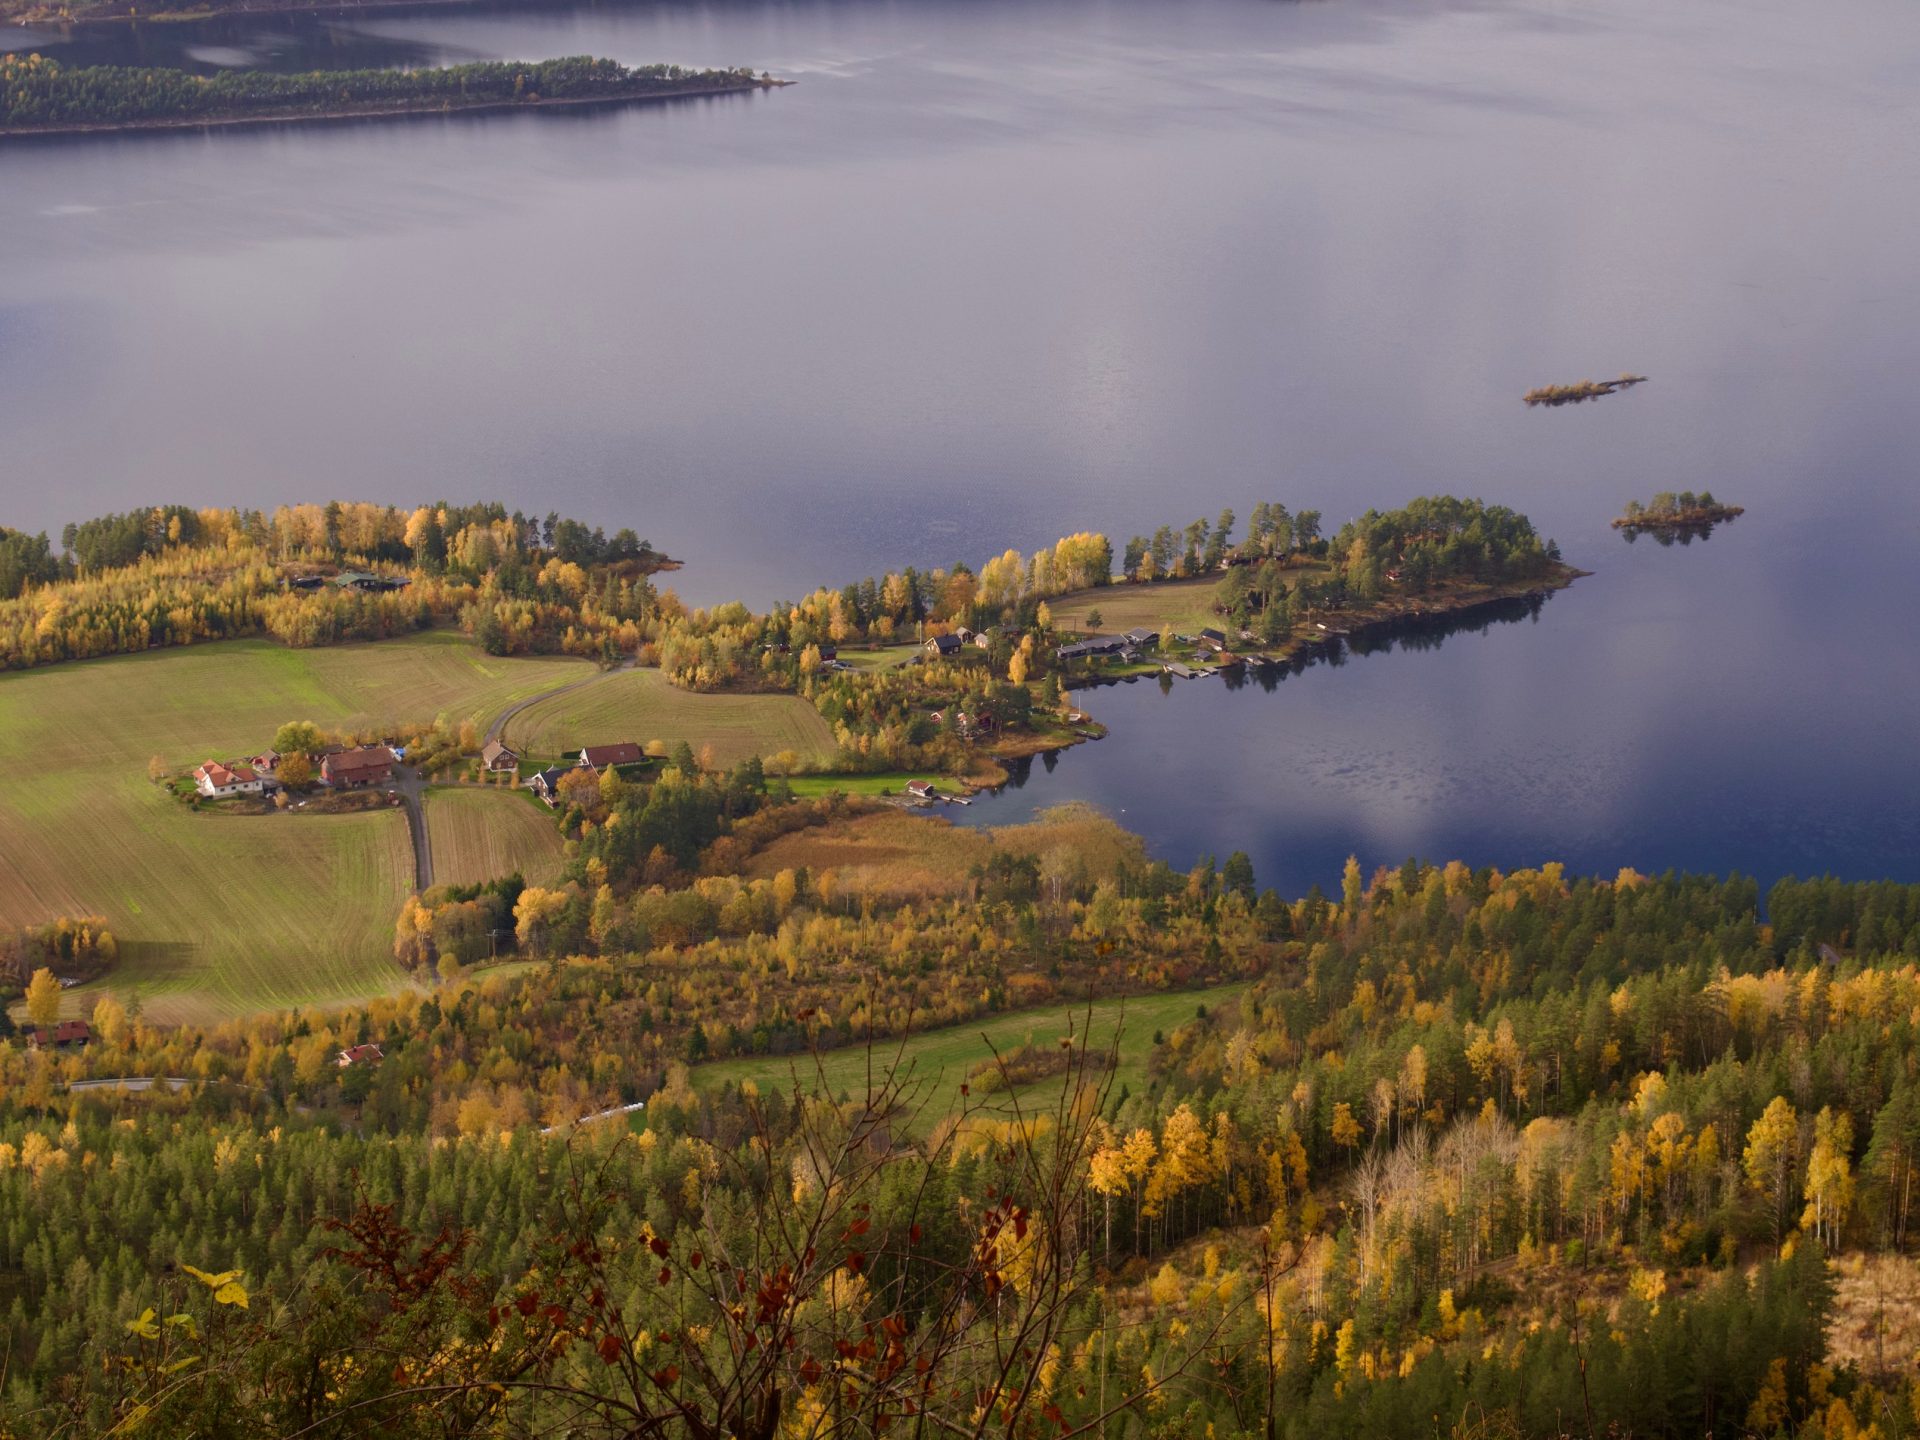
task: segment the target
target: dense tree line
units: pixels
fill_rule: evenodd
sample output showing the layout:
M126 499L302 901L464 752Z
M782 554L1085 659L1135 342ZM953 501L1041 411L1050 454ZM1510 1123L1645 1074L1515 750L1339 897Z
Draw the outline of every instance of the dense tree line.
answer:
M749 71L695 71L672 65L624 66L612 60L580 56L537 62L478 62L442 68L283 73L254 69L226 69L210 77L158 67L68 66L37 54L0 56L0 127L29 128L301 114L330 114L365 109L441 109L482 104L639 96L655 91L738 86L754 81Z
M15 598L30 586L46 584L58 579L65 573L59 557L52 554L46 534L32 535L0 527L0 601Z
M299 647L384 638L439 624L457 624L492 653L563 652L607 661L636 651L660 622L659 600L648 577L666 562L630 529L612 535L557 516L527 517L498 505L395 507L339 502L262 511L161 506L67 526L62 554L37 565L11 600L0 594L0 670L214 639L265 635ZM370 569L409 585L370 592L331 583L336 571Z

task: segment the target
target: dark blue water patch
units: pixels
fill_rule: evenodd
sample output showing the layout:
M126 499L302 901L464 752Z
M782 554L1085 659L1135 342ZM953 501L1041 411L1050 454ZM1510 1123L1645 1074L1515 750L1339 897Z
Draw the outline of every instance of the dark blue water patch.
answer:
M1556 630L1557 610L1579 608L1578 589L1565 595L1333 643L1308 663L1196 680L1145 678L1078 691L1075 698L1110 730L1106 739L1016 765L1008 787L949 815L975 827L1013 823L1067 800L1091 803L1147 838L1153 854L1178 867L1245 849L1262 880L1291 895L1334 883L1349 852L1370 868L1413 856L1511 868L1558 859L1580 874L1684 869L1755 874L1767 882L1791 872L1920 880L1920 789L1914 766L1886 767L1877 745L1866 764L1846 745L1807 745L1801 728L1759 721L1692 734L1698 697L1661 694L1672 682L1654 666L1641 684L1590 682L1600 657L1582 651L1593 630L1577 620Z

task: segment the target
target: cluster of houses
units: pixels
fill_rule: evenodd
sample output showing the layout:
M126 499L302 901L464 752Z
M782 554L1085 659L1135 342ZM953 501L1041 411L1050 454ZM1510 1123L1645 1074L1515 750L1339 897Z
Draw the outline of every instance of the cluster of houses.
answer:
M1159 648L1159 634L1140 626L1118 635L1097 636L1056 647L1055 658L1060 663L1099 657L1116 657L1126 663L1133 663L1142 658L1147 651Z
M923 649L930 658L951 657L970 647L986 650L991 650L995 634L993 630L975 631L965 626L960 626L948 633L928 637L923 643Z
M208 761L196 769L193 777L198 794L208 798L219 799L251 795L271 795L281 787L276 777L283 757L270 750L243 760ZM321 753L316 776L322 785L340 790L360 789L389 783L397 756L394 750L384 744L360 747L330 747Z
M526 782L527 787L549 807L555 806L559 797L559 783L567 775L578 772L589 775L597 780L607 771L644 763L645 755L642 746L635 742L619 742L612 744L583 747L576 759L538 772Z

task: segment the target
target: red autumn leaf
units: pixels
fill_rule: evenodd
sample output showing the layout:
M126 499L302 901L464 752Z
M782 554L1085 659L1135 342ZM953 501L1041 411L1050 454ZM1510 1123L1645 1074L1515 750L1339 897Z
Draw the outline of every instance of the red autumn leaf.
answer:
M515 1302L516 1307L522 1316L531 1316L538 1307L539 1299L537 1293L526 1293L518 1297Z
M657 1279L659 1284L663 1286L669 1283L671 1278L671 1272L670 1267L663 1266L658 1273Z
M671 1364L651 1376L656 1386L664 1389L672 1385L678 1378L680 1373L677 1367Z
M696 1250L691 1253L689 1260L691 1268L698 1270L703 1265L703 1255L701 1251Z
M817 1383L823 1374L823 1369L815 1359L808 1357L801 1365L799 1371L800 1377L804 1384L810 1386Z
M919 1224L915 1223L910 1226L909 1231L909 1241L911 1245L917 1245L921 1242L923 1230Z
M609 1365L614 1364L621 1356L625 1348L625 1343L620 1336L610 1333L602 1336L596 1350L603 1362Z
M664 1259L668 1255L669 1249L668 1243L661 1237L655 1236L649 1240L649 1247L656 1256Z
M851 1275L858 1276L862 1271L866 1262L866 1257L861 1252L850 1252L846 1258L846 1267Z
M556 1328L565 1324L567 1317L565 1308L557 1304L549 1304L542 1312L545 1319Z

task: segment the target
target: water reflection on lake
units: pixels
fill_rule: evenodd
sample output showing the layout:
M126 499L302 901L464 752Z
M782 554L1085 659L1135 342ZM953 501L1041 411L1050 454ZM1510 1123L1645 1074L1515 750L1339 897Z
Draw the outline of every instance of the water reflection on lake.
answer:
M801 82L784 91L676 106L19 145L0 148L0 523L38 528L159 498L262 505L321 496L497 498L637 529L690 563L674 580L691 599L769 601L892 567L971 561L1089 527L1120 536L1267 498L1325 511L1330 529L1363 507L1449 490L1517 506L1594 574L1526 620L1257 685L1128 686L1093 698L1114 733L967 815L980 822L1077 794L1106 802L1175 862L1245 847L1276 883L1330 878L1343 856L1691 866L1920 876L1915 567L1920 309L1909 240L1920 217L1920 147L1890 143L1920 70L1920 9L1906 0L1626 0L1575 6L1552 0L703 0L402 13L353 20L239 19L30 40L69 61L311 66L578 54L767 68ZM1709 545L1616 544L1607 527L1629 496L1706 488L1749 511ZM1632 370L1651 380L1598 404L1527 410L1527 389Z

